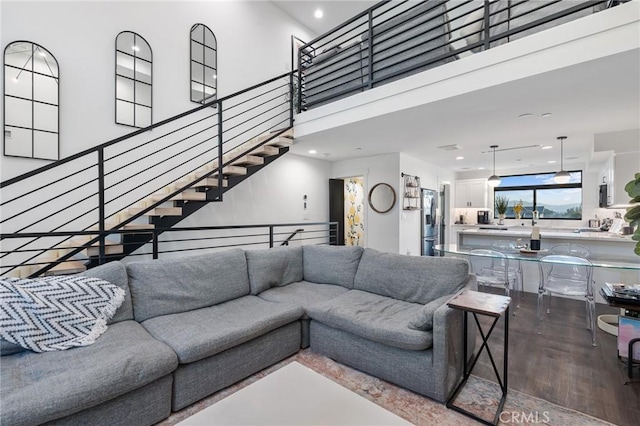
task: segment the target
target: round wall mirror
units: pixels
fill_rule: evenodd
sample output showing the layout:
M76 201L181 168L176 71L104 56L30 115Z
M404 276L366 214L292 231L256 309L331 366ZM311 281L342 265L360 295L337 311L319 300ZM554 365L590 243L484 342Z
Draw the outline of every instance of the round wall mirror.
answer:
M379 183L375 185L370 189L368 200L369 204L374 211L378 213L385 213L390 211L394 206L396 202L396 194L394 189L388 183Z

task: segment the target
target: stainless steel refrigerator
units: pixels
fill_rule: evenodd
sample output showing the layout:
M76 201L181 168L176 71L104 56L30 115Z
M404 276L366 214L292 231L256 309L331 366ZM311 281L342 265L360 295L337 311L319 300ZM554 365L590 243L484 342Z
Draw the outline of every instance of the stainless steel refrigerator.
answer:
M435 256L434 247L439 244L440 222L438 216L438 201L439 195L438 191L429 189L421 188L421 228L422 248L421 255L426 256Z

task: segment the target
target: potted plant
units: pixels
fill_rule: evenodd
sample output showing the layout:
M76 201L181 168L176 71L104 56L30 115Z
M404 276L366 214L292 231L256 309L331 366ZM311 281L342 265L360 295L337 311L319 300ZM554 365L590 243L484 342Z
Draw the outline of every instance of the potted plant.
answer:
M505 215L508 207L509 201L509 199L505 196L501 196L499 195L495 197L495 207L497 212L499 216L499 224L502 225L504 224Z
M635 227L635 232L632 237L633 241L637 241L634 251L636 255L640 256L640 204L637 204L628 208L624 218L632 229ZM640 203L640 173L636 173L635 178L625 185L625 190L631 198L630 203Z

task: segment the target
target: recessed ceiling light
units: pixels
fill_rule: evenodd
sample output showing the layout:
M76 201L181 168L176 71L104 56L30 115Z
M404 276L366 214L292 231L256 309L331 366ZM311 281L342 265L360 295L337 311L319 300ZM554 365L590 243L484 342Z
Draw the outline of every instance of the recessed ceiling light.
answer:
M549 117L553 114L549 113L544 113L540 115L542 116L540 117L545 118Z
M216 79L217 79L217 74L213 74L213 78Z
M46 57L46 53L41 51L37 52L39 53L39 56L44 57Z
M532 113L524 113L522 114L521 114L517 117L522 118L531 117L532 115Z
M458 156L457 155L456 160L462 160L465 158L462 156Z
M315 150L309 150L308 153L311 154L315 154L318 152Z
M19 81L17 77L15 77L12 79L13 83L18 83Z
M471 168L469 167L462 167L461 170L468 170Z
M553 164L556 163L556 160L549 160L548 162L549 164Z
M484 167L478 167L478 170L483 170L486 168Z
M554 146L542 146L541 149L545 150L550 149L554 148L552 147Z
M132 46L132 50L136 51L136 52L140 50L138 46L134 45Z
M323 11L320 9L316 9L314 13L315 18L319 19L323 17Z

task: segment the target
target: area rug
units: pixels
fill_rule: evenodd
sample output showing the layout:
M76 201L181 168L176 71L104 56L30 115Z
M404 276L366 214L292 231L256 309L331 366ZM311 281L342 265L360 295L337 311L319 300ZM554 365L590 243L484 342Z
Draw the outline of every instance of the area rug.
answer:
M416 425L461 425L477 424L472 419L445 407L445 405L343 365L306 349L238 383L175 413L158 425L165 426L174 425L286 365L295 361L317 372L378 405ZM608 425L612 424L587 415L514 390L509 389L500 424L539 424L575 426ZM456 400L456 404L490 421L499 401L499 388L495 383L472 376Z

